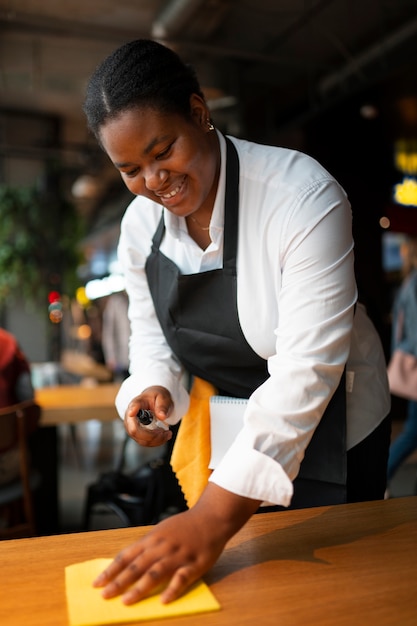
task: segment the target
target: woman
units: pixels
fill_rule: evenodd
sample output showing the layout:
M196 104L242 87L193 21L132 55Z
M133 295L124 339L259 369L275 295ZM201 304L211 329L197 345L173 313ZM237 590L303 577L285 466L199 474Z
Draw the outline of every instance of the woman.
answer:
M195 74L171 50L155 42L140 39L120 47L98 67L89 84L84 108L89 125L131 192L137 195L124 216L119 247L130 303L130 376L123 384L116 403L129 434L141 445L161 445L172 437L168 429L146 430L135 420L139 409L152 409L157 419L173 424L186 414L190 400L183 372L208 382L221 394L249 399L244 416L244 424L193 507L156 525L147 537L124 550L96 581L106 599L122 593L124 603L136 602L162 582L168 583L160 599L171 602L215 563L226 543L262 504L304 506L384 497L389 430L386 420L389 404L384 357L378 338L362 306L356 304L350 207L346 195L334 179L314 160L294 151L260 145L224 136L215 129Z
M392 352L397 348L417 356L417 238L408 237L402 244L400 250L402 262L402 271L403 281L394 301L393 310L392 339ZM413 400L408 400L407 407L407 416L402 431L391 445L389 453L387 478L389 483L401 465L417 448L417 402Z

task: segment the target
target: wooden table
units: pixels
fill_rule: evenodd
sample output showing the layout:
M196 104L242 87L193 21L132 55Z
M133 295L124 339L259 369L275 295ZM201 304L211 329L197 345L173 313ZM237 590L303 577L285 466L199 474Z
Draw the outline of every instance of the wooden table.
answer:
M115 408L115 398L121 383L107 383L94 386L68 385L61 385L36 389L35 399L42 409L41 426L55 426L65 424L74 424L94 419L102 421L111 421L119 418Z
M147 622L152 626L242 626L246 625L297 626L358 626L372 624L380 626L415 626L417 619L417 496L376 502L334 506L256 515L248 523L231 541L217 563L205 578L222 607L219 612ZM68 626L63 572L66 565L99 557L112 557L121 549L146 532L146 527L140 527L0 542L0 623L4 626Z

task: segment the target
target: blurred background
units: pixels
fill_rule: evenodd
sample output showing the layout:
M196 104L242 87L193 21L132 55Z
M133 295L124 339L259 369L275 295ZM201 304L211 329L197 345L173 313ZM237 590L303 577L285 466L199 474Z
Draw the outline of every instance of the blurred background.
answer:
M417 231L415 178L417 167L417 10L415 0L239 0L104 0L55 2L51 0L0 0L0 181L14 197L25 188L36 187L36 198L7 197L17 215L16 203L20 203L20 247L28 263L11 285L0 283L2 323L17 334L32 361L58 360L61 347L49 324L60 323L59 341L88 343L94 357L100 360L100 302L91 310L91 303L122 286L115 257L120 219L130 198L112 167L87 131L82 109L86 81L97 64L118 45L137 37L152 37L170 45L196 68L217 125L225 133L302 150L318 158L345 187L353 206L358 280L362 297L386 340L392 281L398 268L398 234ZM29 337L26 320L28 303L41 306L37 318L31 309ZM58 312L51 319L46 314L55 296ZM26 204L38 204L37 215L30 219ZM78 291L78 307L71 302L77 291L95 279L86 292ZM11 296L20 296L22 301L11 304ZM61 318L59 304L66 311Z
M196 68L216 126L223 132L261 142L303 150L316 158L344 185L352 204L359 295L380 333L388 358L392 299L400 279L399 247L405 234L417 235L417 3L413 0L79 0L0 0L0 325L15 334L32 364L35 386L81 380L86 377L102 382L118 376L106 363L102 339L103 314L111 294L123 291L123 281L115 254L121 218L131 196L87 130L81 107L87 79L98 63L116 47L138 37L154 38L172 47ZM395 401L392 410L400 414L403 407Z
M0 0L0 180L5 198L0 216L14 215L17 224L0 227L1 243L18 239L24 267L10 259L17 249L8 252L9 279L0 278L0 322L18 335L31 361L59 361L62 349L86 344L95 359L100 360L100 317L107 293L122 287L115 256L120 219L130 198L109 162L88 133L82 111L85 83L96 65L118 45L138 37L152 37L170 45L196 68L217 125L222 131L254 140L304 150L319 159L344 186L352 202L355 229L357 274L362 297L387 344L391 293L399 265L398 244L403 232L417 233L416 204L417 138L417 8L415 0L103 0L55 2L51 0ZM35 188L35 197L21 198L23 188ZM51 320L47 312L55 300L57 304ZM6 252L3 248L0 269L4 268Z

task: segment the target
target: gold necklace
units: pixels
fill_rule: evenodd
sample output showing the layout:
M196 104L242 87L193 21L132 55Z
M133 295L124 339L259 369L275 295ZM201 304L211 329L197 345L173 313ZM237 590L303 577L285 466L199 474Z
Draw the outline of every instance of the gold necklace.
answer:
M210 225L206 227L202 226L196 218L192 215L188 216L191 218L193 222L195 222L200 229L207 232L210 228Z

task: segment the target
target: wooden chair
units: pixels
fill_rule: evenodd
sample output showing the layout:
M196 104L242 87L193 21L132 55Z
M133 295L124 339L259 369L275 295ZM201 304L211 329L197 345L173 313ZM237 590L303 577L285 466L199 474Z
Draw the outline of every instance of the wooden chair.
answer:
M40 484L40 473L30 468L30 462L28 444L28 438L37 427L40 419L41 407L31 400L0 409L0 449L4 449L10 446L17 445L19 460L19 476L10 482L0 485L0 516L5 524L0 527L0 539L5 539L36 536L36 530L33 500L33 492Z

